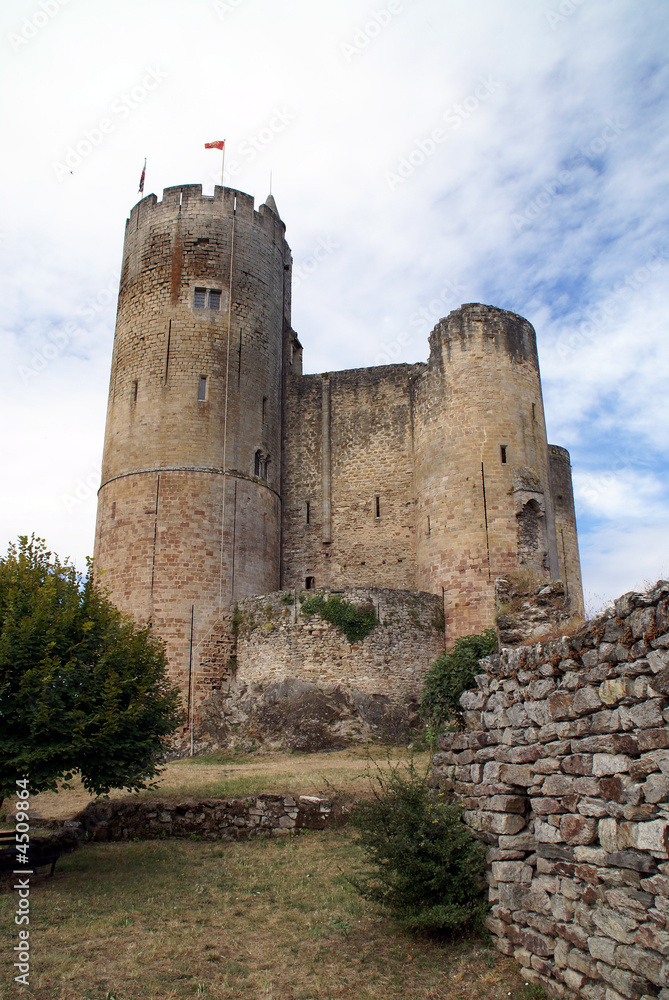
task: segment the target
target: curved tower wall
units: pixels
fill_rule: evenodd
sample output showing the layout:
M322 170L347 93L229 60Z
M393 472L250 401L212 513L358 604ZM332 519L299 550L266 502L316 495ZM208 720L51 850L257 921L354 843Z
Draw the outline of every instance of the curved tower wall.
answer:
M576 522L571 469L569 452L560 446L548 445L551 485L555 514L556 532L560 577L564 582L573 610L583 613L584 605Z
M427 373L416 382L415 431L417 589L439 593L444 588L447 634L450 639L479 629L481 621L492 621L495 613L494 578L524 568L546 579L559 577L559 569L545 427L535 334L532 325L520 316L482 304L469 304L454 311L436 326L430 337L430 356Z
M167 188L160 203L153 194L136 205L127 221L112 365L95 549L96 570L117 606L140 621L151 619L166 642L173 675L186 687L190 663L217 622L237 598L278 589L280 566L280 498L283 335L289 324L290 254L279 217L265 205L255 212L251 196L218 186L213 197L203 197L200 184ZM191 612L194 624L191 656Z

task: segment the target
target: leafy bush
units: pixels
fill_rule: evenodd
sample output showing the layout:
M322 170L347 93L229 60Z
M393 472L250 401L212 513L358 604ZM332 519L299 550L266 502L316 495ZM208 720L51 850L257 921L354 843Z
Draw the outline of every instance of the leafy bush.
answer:
M412 932L435 932L482 927L486 910L484 874L485 870L485 847L476 840L462 821L460 806L434 798L429 791L427 774L420 776L411 762L379 772L373 781L374 799L361 803L354 811L351 819L367 862L374 869L356 873L349 881L363 897L386 907L402 927Z
M77 770L86 789L99 795L115 788L140 789L159 772L164 755L171 748L173 732L182 720L179 691L168 679L164 645L152 635L149 626L138 626L121 614L96 585L91 573L83 580L71 566L48 552L43 540L21 536L0 562L0 797L13 793L17 778L28 777L31 791L55 790L59 780L68 781Z
M462 693L475 685L475 677L479 670L479 660L497 650L497 636L494 629L488 629L480 634L474 634L458 638L452 648L437 659L425 677L421 699L421 708L424 715L434 724L463 721L458 701Z
M355 606L336 593L326 599L323 594L308 597L302 602L301 612L306 615L318 614L323 619L335 625L348 639L352 643L363 640L379 623L373 606Z

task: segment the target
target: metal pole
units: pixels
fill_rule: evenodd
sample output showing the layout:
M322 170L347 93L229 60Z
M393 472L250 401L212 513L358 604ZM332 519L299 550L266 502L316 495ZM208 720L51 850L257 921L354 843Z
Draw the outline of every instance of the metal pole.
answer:
M189 717L190 739L190 756L194 756L194 688L192 667L193 663L193 636L194 614L194 604L192 604L191 609L190 639L189 660Z

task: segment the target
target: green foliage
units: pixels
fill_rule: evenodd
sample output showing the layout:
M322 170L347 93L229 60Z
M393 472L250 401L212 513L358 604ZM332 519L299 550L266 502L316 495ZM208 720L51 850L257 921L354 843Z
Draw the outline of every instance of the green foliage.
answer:
M458 638L451 650L438 658L425 676L421 700L421 708L424 715L433 723L440 724L462 721L459 704L461 694L475 685L474 679L479 670L479 660L497 650L497 637L494 629L488 629L480 634L474 634Z
M352 643L363 640L379 623L373 606L356 606L345 600L338 594L333 594L327 599L321 594L308 597L302 602L301 612L306 615L318 614L323 619L335 625L348 639Z
M353 812L351 821L356 830L367 864L373 869L360 872L348 880L362 896L387 908L403 928L413 932L438 932L481 927L485 916L485 847L476 840L462 821L460 806L433 797L428 786L428 774L418 775L412 760L408 765L391 766L389 771L379 771L373 782L374 799L362 802Z
M288 606L294 604L294 593L290 591L286 591L282 593L282 594L280 599L281 603Z
M114 787L141 788L158 773L172 734L181 720L179 691L167 681L164 645L151 634L149 626L139 627L122 615L95 584L90 573L84 581L71 566L48 553L43 540L22 536L0 563L0 798L14 792L16 778L27 777L32 791L55 790L60 779L69 780L78 770L85 788L100 795Z

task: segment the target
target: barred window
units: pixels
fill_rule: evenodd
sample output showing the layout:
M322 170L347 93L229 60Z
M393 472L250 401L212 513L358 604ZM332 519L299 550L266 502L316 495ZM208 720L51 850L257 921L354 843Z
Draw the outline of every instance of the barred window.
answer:
M193 303L195 308L205 308L206 300L206 288L195 288L194 293L194 299Z
M209 298L208 302L210 310L220 310L221 296L221 292L218 290L209 289Z

